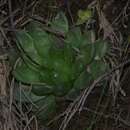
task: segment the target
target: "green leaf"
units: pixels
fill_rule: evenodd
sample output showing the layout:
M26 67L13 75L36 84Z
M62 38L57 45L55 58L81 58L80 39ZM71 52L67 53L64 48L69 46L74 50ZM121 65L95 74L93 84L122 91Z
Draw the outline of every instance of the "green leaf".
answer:
M76 57L76 52L74 51L75 50L70 47L69 46L67 43L65 43L63 51L64 55L63 53L64 57L64 59L66 63L70 64L72 67L72 63L73 64Z
M35 84L37 85L32 85L32 91L35 95L40 96L42 96L50 94L54 91L51 91L54 89L52 88L53 86L45 84Z
M75 77L76 79L78 77L81 72L83 72L86 66L84 63L83 64L81 58L77 59L76 59L73 65L73 69Z
M106 41L98 40L94 43L95 49L95 59L99 60L105 56L108 51L109 51L110 47Z
M52 117L56 110L56 104L55 97L53 95L47 96L45 96L47 97L36 102L36 104L38 108L34 109L34 112L38 118L40 120L44 122L46 122L50 119L52 119Z
M59 83L60 81L63 82L67 82L71 80L72 80L72 76L73 76L72 70L73 70L71 65L68 64L64 61L60 59L59 60L55 60L54 65L54 71L52 72L54 76L54 79L57 83L59 79Z
M33 61L36 62L36 63L41 65L42 63L42 59L38 54L36 48L35 50L34 42L31 36L25 31L20 31L16 33L17 43L17 45L21 52L24 56L26 55L28 57Z
M46 69L40 69L39 72L40 76L40 80L44 83L48 84L49 85L53 84L52 79L52 70Z
M41 28L40 29L39 25L35 26L37 25L33 26L32 24L32 28L27 27L28 31L28 32L32 38L34 43L34 47L35 47L39 55L43 58L47 56L49 52L49 50L52 44L52 39L51 35L50 35L45 31Z
M41 67L38 63L37 65L37 62L36 62L31 59L24 53L23 52L21 59L22 57L23 63L24 61L26 65L30 68L36 71L39 71L37 70L41 69Z
M43 29L44 25L43 23L42 25L42 23L35 20L31 21L28 25L27 23L26 29L30 34L30 36L32 32L37 31L37 29Z
M55 82L61 82L59 81L63 82L61 81L65 82L69 81L71 77L72 64L71 59L72 61L71 56L72 55L68 53L72 53L68 51L70 50L65 50L62 48L54 48L56 49L52 49L50 53L51 60L52 64L52 78L53 78Z
M80 49L80 52L77 58L78 58L82 61L80 62L86 65L89 64L93 61L95 54L95 50L94 45L95 44L91 43L89 44L88 44L84 46Z
M66 96L67 99L71 99L72 100L76 99L77 95L78 97L79 95L82 89L83 90L85 88L89 87L90 84L93 80L93 78L91 74L86 71L83 71L74 82L73 87Z
M73 87L78 90L82 90L84 88L88 87L88 86L91 82L93 79L92 75L86 71L83 71L79 76L74 83L74 86Z
M39 95L44 95L49 94L53 92L52 90L53 90L54 83L52 77L52 71L51 71L47 69L41 69L40 71L39 69L40 79L41 83L32 85L32 90L35 94L41 96Z
M44 99L46 97L44 96L38 96L31 92L31 86L24 86L23 88L23 84L22 86L16 86L14 90L14 97L16 101L24 103L31 103L36 102L41 99Z
M108 64L107 64L100 60L94 60L88 67L88 73L90 73L93 77L95 79L102 75L102 74L106 73L108 69L109 69Z
M29 69L29 65L28 67L26 63L25 65L25 61L24 63L21 59L17 64L16 67L13 72L14 77L19 81L23 82L24 83L29 83L30 84L42 82L40 80L40 76L39 71L34 70L30 68Z
M83 36L79 27L74 27L76 28L71 29L67 34L65 41L68 45L69 44L72 48L77 49L81 47L82 46L86 45L87 43L87 41L85 37Z
M33 108L32 106L32 111L35 113L38 118L39 119L45 122L52 118L52 116L54 113L56 109L56 104L55 97L50 95L51 96L38 96L32 93L33 92L28 89L30 88L26 89L30 86L26 86L24 87L26 88L20 87L17 86L14 91L14 96L16 101L24 103L28 103L32 104Z
M53 65L53 68L55 68L57 65L59 65L64 62L64 51L63 48L59 48L53 45L50 50L50 58L53 64L52 65ZM59 62L60 62L60 63ZM58 63L59 63L59 64ZM54 66L55 66L55 67ZM59 66L58 67L59 67Z
M79 96L81 91L77 91L77 89L73 88L65 95L65 98L68 100L72 100L73 101Z
M52 63L51 62L49 52L50 54L50 49L53 44L55 41L53 37L51 37L53 36L47 33L47 32L42 29L42 24L41 24L37 22L33 22L29 24L26 29L27 29L29 34L30 34L33 39L34 43L34 47L35 47L38 53L42 58L42 65L47 68L49 68Z
M54 84L54 93L59 96L66 94L71 88L72 84L71 86L70 83L73 79L73 71L72 66L68 65L64 60L60 59L56 59L53 63L54 67L52 72L51 70L52 75L51 78Z
M88 44L89 42L89 44L92 43L95 39L95 35L96 35L94 30L84 30L83 36L86 38Z
M72 86L72 84L68 82L69 83L64 83L55 85L53 88L53 92L55 96L64 96L71 90Z
M63 12L59 12L61 13L58 13L54 20L52 20L51 24L51 28L58 32L60 32L66 34L68 32L69 28L68 21L64 13Z
M55 60L57 65L57 62L60 62L61 65L64 65L61 63L69 64L67 65L72 65L73 61L74 61L75 55L74 50L71 48L66 44L62 45L61 47L57 47L55 44L55 46L53 45L50 50L50 56L52 60L52 62L56 63L55 62Z

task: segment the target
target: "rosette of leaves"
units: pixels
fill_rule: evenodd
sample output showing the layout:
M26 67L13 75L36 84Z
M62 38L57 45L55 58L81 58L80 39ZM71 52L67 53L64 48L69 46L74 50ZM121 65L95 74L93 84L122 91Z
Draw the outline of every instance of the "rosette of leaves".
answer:
M27 86L21 91L25 91L21 93L23 102L27 102L31 101L31 102L35 103L38 108L34 107L34 111L40 119L45 121L51 118L52 114L56 109L56 97L66 96L69 95L69 96L77 94L81 90L85 88L95 79L99 76L103 74L108 68L107 64L102 61L102 59L108 51L108 45L106 42L99 40L94 43L92 43L89 37L82 33L79 27L76 27L70 30L67 19L63 13L60 13L56 18L50 22L48 28L63 34L64 32L64 39L56 36L56 35L48 32L43 29L43 25L39 23L34 21L27 25L26 30L21 30L16 33L17 45L20 52L20 57L13 71L13 74L16 80ZM18 101L20 93L20 90L17 87L15 97ZM59 42L62 42L63 46L61 47L59 46ZM28 87L30 89L24 89ZM41 110L37 109L42 108Z

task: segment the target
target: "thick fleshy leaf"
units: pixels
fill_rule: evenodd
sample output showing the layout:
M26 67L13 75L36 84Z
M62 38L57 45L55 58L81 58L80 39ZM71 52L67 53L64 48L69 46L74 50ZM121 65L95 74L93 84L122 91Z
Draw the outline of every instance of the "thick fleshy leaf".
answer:
M54 67L55 65L58 65L57 63L59 63L60 66L61 61L63 62L64 61L64 51L63 48L59 48L53 45L50 50L50 57L53 64L52 65L54 65L53 68L56 68ZM54 62L54 63L53 63ZM60 63L59 63L60 62Z
M73 88L67 93L66 97L68 100L72 100L76 99L79 95L81 91L82 90L88 87L89 87L89 86L93 80L93 78L91 74L86 71L84 71L81 73L80 74L76 80L75 81L73 85Z
M108 52L110 48L107 42L106 41L98 40L94 43L95 49L95 59L99 60L103 57L104 57L107 52Z
M35 31L39 28L39 29L43 29L44 24L41 23L35 20L31 21L28 25L27 23L26 29L28 32L28 34L29 32L31 36L31 33Z
M82 36L86 38L88 43L90 44L94 42L95 40L95 35L96 35L94 30L85 30L83 34L84 35Z
M69 47L69 45L65 43L63 51L64 55L64 58L65 62L71 65L74 63L76 57L76 53L73 49Z
M24 52L22 55L22 56L23 63L24 61L26 65L30 68L36 71L37 71L42 68L41 67L39 64L36 64L38 63L28 57Z
M52 62L55 62L56 60L60 62L63 61L62 64L64 61L65 64L72 65L75 57L75 53L73 49L68 46L67 44L64 44L60 47L55 46L57 45L53 45L50 50L50 55ZM57 42L56 44L58 44ZM53 63L52 64L53 66Z
M55 96L64 96L70 91L72 87L72 83L70 82L71 83L67 82L69 83L64 83L55 85L53 88L53 92Z
M80 52L77 58L78 58L82 61L80 62L86 65L89 64L93 61L95 55L95 51L94 44L92 43L90 44L88 44L84 46L80 49Z
M64 64L57 65L60 63L57 63L56 67L60 66L59 67L59 68L60 69L56 68L52 71L52 78L55 84L59 84L58 83L60 84L71 81L73 77L72 78L73 74L72 76L72 70L68 65ZM61 67L62 65L62 69Z
M64 13L63 12L59 12L61 13L58 13L54 20L52 20L51 24L51 28L55 30L56 31L66 34L68 32L69 28L68 21Z
M86 66L86 65L82 63L81 59L76 59L73 65L73 69L75 78L76 78L81 74L79 73L83 72Z
M44 94L43 96L38 96L31 92L31 86L27 86L26 84L26 86L22 85L23 86L16 86L14 90L14 96L15 100L17 100L19 102L25 103L29 103L36 102L41 99L44 99L45 98Z
M88 87L88 85L92 82L93 78L91 74L86 71L83 71L79 76L74 83L74 86L73 87L78 90L82 90L84 88Z
M28 57L33 61L36 62L36 63L41 65L42 63L42 59L38 54L37 50L35 49L34 42L31 36L25 31L20 31L16 33L17 43L17 45L21 52L24 56L26 55Z
M77 49L81 47L82 46L87 44L87 41L85 37L83 36L79 27L78 27L71 29L67 34L67 39L66 37L65 42L71 46L72 48Z
M39 55L44 58L45 57L48 55L48 52L51 46L52 42L51 36L41 28L38 27L40 26L33 28L35 29L30 29L30 31L28 27L28 32L31 36L33 38L34 44L35 47Z
M53 92L53 86L45 84L35 84L37 85L32 85L32 91L35 95L40 96L42 96L50 94Z
M54 42L54 40L52 36L52 35L49 34L45 31L43 29L41 24L37 22L33 22L31 23L27 26L27 30L30 35L33 39L35 48L36 48L37 52L42 58L42 65L47 68L49 68L51 64L50 56L49 55L50 49Z
M54 69L50 72L52 73L51 78L52 79L54 84L55 84L54 87L54 93L61 96L62 95L63 95L69 90L71 86L67 84L72 80L73 76L73 72L71 60L72 60L71 58L69 59L70 54L69 56L69 54L65 55L65 53L66 53L62 47L62 49L58 49L54 48L57 50L52 50L51 52L51 56L52 66L53 64L52 69ZM68 60L67 58L68 56Z
M47 97L36 102L36 104L38 108L34 109L33 110L36 115L38 118L40 120L45 122L52 118L52 117L56 110L56 104L55 97L51 95L49 96L45 96Z
M79 96L81 91L77 90L79 91L76 90L78 89L72 88L65 96L66 99L69 100L73 101Z
M16 66L16 67L13 72L14 77L19 81L24 82L22 83L27 83L32 84L41 82L40 79L40 75L39 71L34 70L30 68L28 68L30 67L26 65L28 64L25 64L22 60L20 61L19 61L17 65Z
M79 96L82 90L88 87L89 87L89 86L93 80L93 79L92 75L85 70L79 74L78 78L74 81L73 88L67 93L66 98L66 99L74 101L72 100L74 100Z
M108 64L107 64L100 60L94 60L88 67L88 71L93 77L95 79L102 75L102 74L107 73L105 72L109 69Z
M67 53L62 47L62 49L54 48L56 49L52 49L50 53L51 60L52 64L52 78L54 81L55 82L69 82L67 81L71 80L71 75L72 65L71 61L72 59L70 58L71 56L68 52L67 56L65 53Z

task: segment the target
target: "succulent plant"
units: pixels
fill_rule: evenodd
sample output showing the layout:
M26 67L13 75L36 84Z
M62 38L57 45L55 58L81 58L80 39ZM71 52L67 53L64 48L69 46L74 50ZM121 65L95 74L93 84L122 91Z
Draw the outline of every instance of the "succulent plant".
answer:
M17 81L20 81L21 83L30 85L30 90L24 88L24 94L22 98L24 103L30 100L35 103L39 108L43 106L43 109L37 113L37 110L34 106L34 112L36 112L39 118L39 119L48 120L56 108L56 97L66 96L67 95L71 95L71 92L75 93L87 87L90 83L92 81L109 69L108 64L104 63L102 59L106 54L108 52L109 48L108 44L104 41L98 40L94 43L91 42L90 38L85 35L85 34L81 32L80 27L74 27L73 29L69 29L68 23L67 19L63 13L59 13L55 20L51 21L48 28L52 29L60 33L64 33L63 45L61 48L58 44L61 38L55 35L44 30L42 24L35 21L33 21L26 26L25 30L21 30L16 33L17 45L21 55L19 60L16 65L14 69L13 74ZM16 99L18 100L20 90L16 88ZM26 99L24 95L26 95Z

